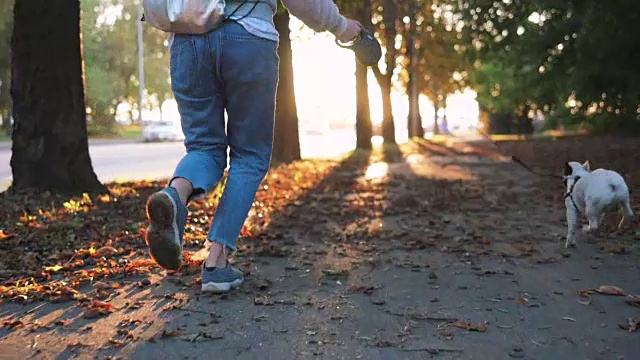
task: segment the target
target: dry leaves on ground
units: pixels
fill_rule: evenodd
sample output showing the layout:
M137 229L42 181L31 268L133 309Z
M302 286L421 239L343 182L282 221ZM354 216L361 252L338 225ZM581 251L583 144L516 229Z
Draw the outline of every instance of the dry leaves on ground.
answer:
M161 271L149 257L143 238L147 222L144 207L147 196L167 185L165 181L141 181L108 185L110 193L93 197L86 195L69 199L49 194L38 195L0 194L0 252L4 254L0 262L0 300L7 299L23 303L39 300L52 301L91 301L86 298L91 291L106 296L111 291L120 289L124 279L147 277L149 273ZM257 194L253 209L253 214L242 231L243 240L238 244L242 254L259 252L263 247L252 245L261 244L265 228L274 222L287 224L286 216L304 194L317 186L338 163L337 161L302 161L272 168ZM219 188L207 197L190 203L190 214L185 235L185 264L180 272L191 275L199 271L198 261L191 259L188 250L201 247L220 195ZM272 253L289 254L286 246L270 239L269 244ZM92 308L86 312L89 317L101 316L105 310ZM257 288L264 289L268 284L260 283Z

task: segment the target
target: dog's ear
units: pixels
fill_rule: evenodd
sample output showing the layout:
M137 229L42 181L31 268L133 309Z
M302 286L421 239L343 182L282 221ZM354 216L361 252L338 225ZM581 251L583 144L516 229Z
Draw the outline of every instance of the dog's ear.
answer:
M590 171L590 164L588 160L584 162L582 166L583 166L583 167L586 171Z
M572 173L572 168L567 161L564 165L564 167L563 172L564 176L570 176Z

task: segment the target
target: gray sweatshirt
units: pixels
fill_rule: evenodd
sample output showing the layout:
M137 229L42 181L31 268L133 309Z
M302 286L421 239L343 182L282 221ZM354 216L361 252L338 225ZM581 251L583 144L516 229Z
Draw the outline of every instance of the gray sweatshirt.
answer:
M282 0L284 5L292 15L296 17L316 32L321 32L328 31L337 36L342 35L348 29L348 24L347 20L339 11L335 3L331 0ZM247 31L257 36L278 42L278 35L273 22L273 17L277 8L277 0L262 0L257 4L252 0L241 6L243 0L227 0L225 11L225 15L230 15L237 9L232 19L239 19L256 5L248 16L238 21Z

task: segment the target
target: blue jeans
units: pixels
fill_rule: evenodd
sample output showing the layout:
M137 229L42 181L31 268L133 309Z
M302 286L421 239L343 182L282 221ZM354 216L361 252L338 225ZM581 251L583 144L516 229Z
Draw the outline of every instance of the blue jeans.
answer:
M227 148L229 152L230 165L227 182L210 227L208 238L234 251L236 242L254 200L259 186L270 166L274 125L275 103L279 61L276 42L252 35L237 23L231 22L204 35L186 35L176 34L170 52L171 85L178 107L185 139L186 154L178 164L172 179L183 178L191 182L194 191L190 199L211 191L219 182L227 165ZM225 110L229 120L225 126Z

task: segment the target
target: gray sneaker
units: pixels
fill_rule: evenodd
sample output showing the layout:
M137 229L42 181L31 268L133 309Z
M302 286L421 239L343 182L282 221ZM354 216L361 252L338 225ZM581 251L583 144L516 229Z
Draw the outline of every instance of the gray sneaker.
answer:
M177 190L173 188L169 187L151 195L146 204L146 210L150 225L147 230L145 237L145 241L150 249L150 255L158 265L166 269L172 270L176 270L180 267L182 259L182 246L185 227L187 219L188 210L181 202Z
M209 268L205 267L203 262L201 278L202 282L201 290L204 292L225 292L238 287L242 284L244 278L243 273L228 264L225 268Z

